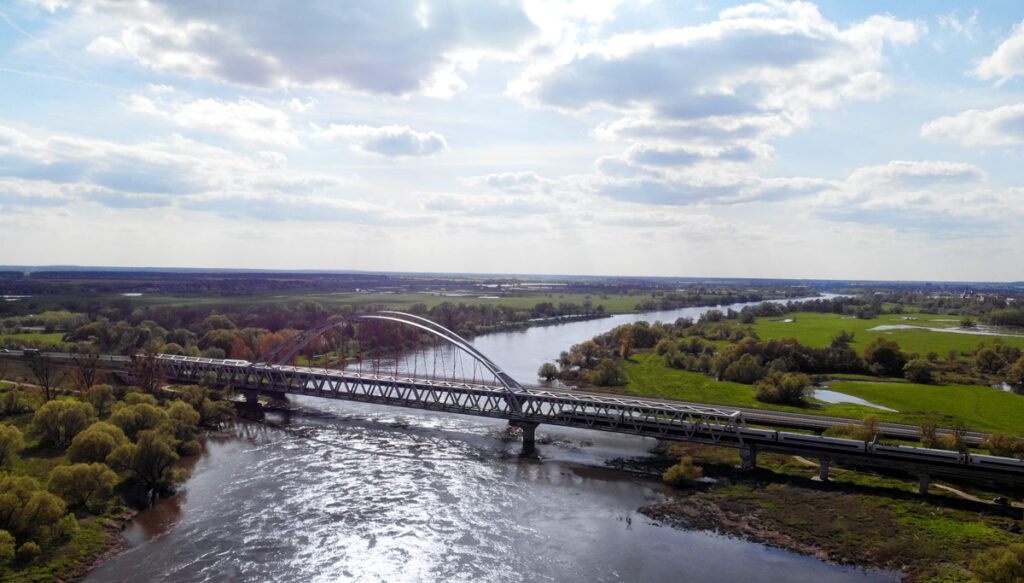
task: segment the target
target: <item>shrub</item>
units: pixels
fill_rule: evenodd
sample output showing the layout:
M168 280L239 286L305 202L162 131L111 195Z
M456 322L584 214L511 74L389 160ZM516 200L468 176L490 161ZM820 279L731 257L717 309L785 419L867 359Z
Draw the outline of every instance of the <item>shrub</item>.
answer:
M681 459L678 463L672 466L663 474L662 478L665 483L675 486L686 484L702 476L703 470L701 466L694 465L691 457L687 456Z
M553 364L548 362L543 363L538 371L538 377L543 379L549 382L556 378L558 371L557 367Z
M765 369L761 366L758 358L751 354L745 354L735 361L734 361L726 367L722 375L723 380L746 384L752 384L764 377L765 373Z
M755 383L755 398L763 402L801 406L805 404L806 394L810 386L810 378L806 375L774 371Z
M1006 547L991 549L980 555L971 563L971 569L973 573L973 581L980 583L1014 583L1024 580L1024 544L1017 543Z
M6 530L0 530L0 567L9 564L14 559L16 550L16 542L14 537Z
M989 451L990 455L1005 457L1014 457L1019 454L1024 452L1024 442L1018 437L1010 434L1000 433L996 433L986 437L983 442L982 446Z
M927 360L918 358L910 361L904 366L903 371L904 377L914 383L927 384L931 383L934 370L934 366Z
M591 382L596 385L601 386L609 386L622 385L626 383L626 379L620 364L612 359L602 359L598 364L596 368L589 376Z
M27 563L30 562L41 553L41 549L38 544L32 541L30 541L21 545L17 550L16 554L19 562Z
M897 343L882 337L879 337L869 343L863 354L864 359L872 369L878 374L893 377L902 375L906 359Z
M17 427L10 425L0 425L0 468L8 468L12 466L17 462L18 458L17 454L24 446L24 442L22 433Z

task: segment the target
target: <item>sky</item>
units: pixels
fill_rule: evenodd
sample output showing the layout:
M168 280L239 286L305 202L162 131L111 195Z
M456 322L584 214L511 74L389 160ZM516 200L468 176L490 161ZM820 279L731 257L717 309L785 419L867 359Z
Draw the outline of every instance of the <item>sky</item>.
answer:
M293 269L594 275L847 279L1024 281L1024 4L1016 0L970 2L715 2L583 0L406 1L0 0L0 264Z

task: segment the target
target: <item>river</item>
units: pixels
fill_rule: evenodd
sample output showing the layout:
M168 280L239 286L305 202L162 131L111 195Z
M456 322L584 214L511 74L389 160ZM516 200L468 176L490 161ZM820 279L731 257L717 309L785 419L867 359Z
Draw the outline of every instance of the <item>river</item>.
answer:
M125 532L130 547L89 574L88 582L155 581L310 581L314 582L551 581L632 581L771 582L778 581L855 582L899 580L897 574L844 567L715 534L682 530L658 524L635 512L639 507L670 498L674 492L653 480L605 468L605 460L643 455L655 442L647 438L542 426L538 432L540 459L520 459L518 443L504 439L504 421L305 397L292 397L301 410L287 418L270 414L266 423L241 422L229 429L211 434L182 492L139 514ZM569 346L623 323L644 319L669 321L701 314L696 308L650 314L622 316L478 337L473 344L523 382L532 383L537 367Z

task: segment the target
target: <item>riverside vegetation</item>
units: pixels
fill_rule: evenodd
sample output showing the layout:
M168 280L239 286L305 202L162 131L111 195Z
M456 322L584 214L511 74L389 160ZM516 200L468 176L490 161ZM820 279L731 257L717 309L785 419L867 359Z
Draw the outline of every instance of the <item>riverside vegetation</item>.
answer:
M200 429L216 426L230 418L234 408L226 402L211 399L216 395L207 387L189 386L170 391L155 390L159 383L150 383L151 393L141 388L92 383L102 379L99 371L81 363L69 372L55 371L48 390L34 383L0 382L0 577L6 581L39 581L68 580L81 575L122 543L118 531L132 508L144 507L157 497L171 493L186 477L186 471L176 465L180 457L197 454L202 446L197 440ZM16 363L0 360L0 379L33 374Z
M929 330L925 327L943 327L950 319L872 297L757 305L726 314L712 309L700 321L625 325L570 348L538 371L540 376L618 392L740 406L756 406L852 418L850 425L835 427L826 433L867 440L877 439L877 419L922 425L921 442L926 447L968 450L959 433L940 438L934 433L937 426L965 427L993 433L982 446L993 455L1024 457L1024 397L989 386L1004 383L1015 391L1024 390L1024 336L979 336ZM663 479L684 489L682 498L643 509L651 517L688 527L715 530L845 563L905 571L911 581L1019 581L1023 576L1024 541L1019 523L979 502L965 507L946 490L921 500L915 493L916 483L899 476L860 474L833 467L830 484L817 483L815 462L789 456L761 454L755 473L738 472L739 458L735 450L690 444L664 444L661 451L670 461ZM884 411L859 405L819 403L811 396L814 385L824 385L893 409ZM972 485L954 485L979 499L1022 495L1016 491L985 492ZM694 480L706 474L718 480L712 488L695 488ZM922 328L870 330L881 324L920 324ZM991 310L1002 319L1008 310ZM961 328L963 314L952 321Z

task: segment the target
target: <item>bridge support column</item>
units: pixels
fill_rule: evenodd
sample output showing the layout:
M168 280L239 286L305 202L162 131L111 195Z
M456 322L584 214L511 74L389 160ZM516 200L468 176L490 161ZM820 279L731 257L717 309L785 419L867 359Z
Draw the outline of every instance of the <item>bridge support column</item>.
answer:
M819 460L820 465L819 476L820 481L827 482L829 478L830 460L823 458Z
M919 484L918 491L920 495L926 495L930 484L930 476L927 474L919 474Z
M530 457L536 455L535 438L536 429L539 423L534 422L510 420L510 425L522 429L522 434L523 444L521 453L521 457Z
M255 389L244 389L243 392L245 396L245 404L238 404L238 409L242 411L245 416L252 416L258 419L262 419L263 415L263 407L259 400L259 392Z
M740 448L741 465L741 469L746 470L751 470L755 468L757 464L756 460L757 454L757 450L756 446L750 445L748 446L744 446Z

